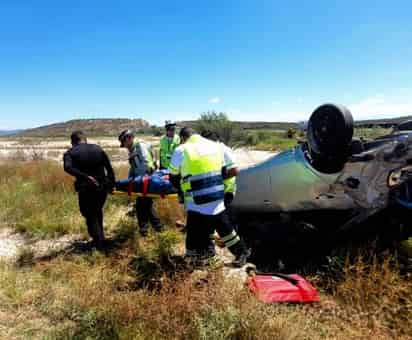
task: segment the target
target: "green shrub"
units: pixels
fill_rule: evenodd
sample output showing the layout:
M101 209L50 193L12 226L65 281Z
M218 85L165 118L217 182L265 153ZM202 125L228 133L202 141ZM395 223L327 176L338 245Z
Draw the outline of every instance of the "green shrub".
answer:
M232 147L246 147L251 146L261 150L275 151L287 149L296 145L296 140L293 138L295 134L292 134L292 139L286 132L269 130L244 130L237 124L230 121L225 113L210 112L203 113L196 123L194 128L200 133L207 131L212 131L217 133L223 143Z
M230 121L225 113L221 112L210 111L202 114L198 120L195 125L195 129L200 133L207 131L212 131L218 133L221 141L227 145L231 146L234 144L235 140L234 136L239 133L239 129L234 123Z
M198 338L203 340L212 339L218 340L219 339L229 339L234 337L240 327L241 322L240 317L241 319L240 311L234 307L229 305L222 311L211 308L207 308L204 314L200 317L195 318L194 322L198 333Z
M260 150L275 151L283 150L291 148L296 145L296 139L287 138L284 133L275 131L262 130L264 131L250 131L244 134L236 141L238 146L252 146L256 149Z
M254 146L258 144L259 142L259 137L255 134L247 134L245 138L244 142L246 146Z

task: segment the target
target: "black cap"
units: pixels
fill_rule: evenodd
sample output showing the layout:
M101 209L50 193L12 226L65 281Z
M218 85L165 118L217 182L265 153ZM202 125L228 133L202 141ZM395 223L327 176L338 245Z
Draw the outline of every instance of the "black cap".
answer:
M123 147L124 145L124 141L125 141L127 137L132 136L133 136L133 133L129 130L123 130L120 134L118 138L118 140L119 140L121 144L120 146Z
M166 120L165 123L165 127L166 129L174 127L176 127L176 123L169 120Z

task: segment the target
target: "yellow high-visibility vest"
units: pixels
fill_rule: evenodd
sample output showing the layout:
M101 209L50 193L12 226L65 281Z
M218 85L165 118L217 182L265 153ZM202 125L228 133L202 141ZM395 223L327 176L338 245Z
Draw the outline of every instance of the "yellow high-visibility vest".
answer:
M166 135L161 138L160 143L160 166L163 168L168 168L174 151L180 144L180 140L179 136L175 134L172 140L169 139Z
M222 146L217 143L208 140L196 134L190 137L183 146L183 159L181 167L181 187L184 194L185 203L192 202L197 205L207 204L212 202L223 201L224 195L224 187L222 173L222 168L224 164L224 154Z

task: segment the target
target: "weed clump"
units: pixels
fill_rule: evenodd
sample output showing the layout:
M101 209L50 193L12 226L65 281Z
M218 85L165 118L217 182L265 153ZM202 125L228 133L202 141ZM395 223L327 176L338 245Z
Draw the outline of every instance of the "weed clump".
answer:
M183 256L174 255L174 251L177 245L181 242L182 238L181 234L174 230L167 230L159 234L157 234L150 240L145 242L141 242L137 250L138 255L134 257L130 263L130 265L136 276L136 288L146 288L152 290L158 290L162 285L165 279L171 279L185 274L186 266Z

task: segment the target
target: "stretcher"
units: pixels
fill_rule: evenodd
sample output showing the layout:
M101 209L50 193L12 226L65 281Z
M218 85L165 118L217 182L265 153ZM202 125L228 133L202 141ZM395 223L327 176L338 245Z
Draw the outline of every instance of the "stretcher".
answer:
M115 195L134 197L163 198L172 199L178 199L177 191L169 181L169 172L164 170L159 170L150 175L137 176L135 177L117 181L115 184L115 189L112 193Z
M141 197L145 197L157 199L161 198L166 199L178 199L178 195L177 193L165 194L157 194L149 193L143 194L145 193L131 192L132 193L121 191L115 190L111 193L114 195L122 196L126 196L134 198Z

